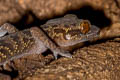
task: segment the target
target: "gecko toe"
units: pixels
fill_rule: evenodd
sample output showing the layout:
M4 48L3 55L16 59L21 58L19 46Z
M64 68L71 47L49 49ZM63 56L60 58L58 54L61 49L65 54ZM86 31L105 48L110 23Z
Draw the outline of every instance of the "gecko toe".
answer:
M72 55L69 53L61 53L60 55L68 58L72 58Z
M72 58L72 55L68 52L54 52L53 54L56 60L58 57L58 55L63 56L68 58Z
M1 26L0 29L0 37L4 36L7 32L8 31L3 30Z

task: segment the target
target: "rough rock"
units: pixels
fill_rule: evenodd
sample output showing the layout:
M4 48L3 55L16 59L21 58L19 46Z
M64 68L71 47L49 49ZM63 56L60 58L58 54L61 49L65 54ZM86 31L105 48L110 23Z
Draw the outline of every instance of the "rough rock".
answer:
M28 77L24 80L40 80L38 79L45 80L119 80L120 78L120 64L119 60L120 54L120 41L116 40L109 40L111 41L107 41L90 45L89 46L78 49L75 52L74 50L74 54L73 59L62 58L58 60L54 61L49 65L42 68L36 70L34 74L34 75Z

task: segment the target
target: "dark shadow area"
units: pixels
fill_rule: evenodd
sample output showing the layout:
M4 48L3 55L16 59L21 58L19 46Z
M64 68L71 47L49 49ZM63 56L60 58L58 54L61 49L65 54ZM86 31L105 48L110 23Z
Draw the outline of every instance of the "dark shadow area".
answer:
M92 7L88 5L89 6L84 6L77 10L75 10L67 12L67 14L71 13L69 14L75 14L79 17L78 18L82 19L86 19L90 21L92 25L95 25L101 28L111 25L111 20L105 16L105 14L103 10L99 9L95 9Z
M118 0L114 0L116 4L117 7L120 8L120 5Z
M41 20L34 15L31 11L29 11L24 15L23 16L20 20L15 23L11 23L18 28L20 30L26 29L34 26L39 26L45 23L47 20Z
M0 73L8 75L13 79L17 77L18 75L18 71L13 69L12 69L11 73L10 71L4 70L0 71Z
M48 56L48 53L53 55L55 60L55 57L53 53L49 48L48 50L41 54L45 57L46 56ZM57 57L58 59L63 56L58 55ZM50 62L53 61L52 59ZM48 62L48 64L49 64L49 63Z
M47 50L43 53L42 54L44 57L49 55L48 54L48 53L52 54L52 51L48 49L49 50Z

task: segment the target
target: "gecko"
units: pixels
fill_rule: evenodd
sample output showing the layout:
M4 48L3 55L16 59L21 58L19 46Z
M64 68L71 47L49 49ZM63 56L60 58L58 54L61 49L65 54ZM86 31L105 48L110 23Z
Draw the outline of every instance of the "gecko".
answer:
M68 58L72 58L72 54L68 51L70 50L66 50L65 47L75 46L76 45L83 42L89 41L99 36L99 31L101 30L97 27L93 25L87 20L79 19L76 15L72 14L68 14L63 17L49 20L44 24L39 27L31 27L31 28L19 31L19 30L15 28L16 27L8 23L3 24L0 28L0 65L4 65L5 64L9 61L20 58L23 56L31 54L39 54L44 52L48 49L50 49L52 52L56 60L58 55L63 56Z

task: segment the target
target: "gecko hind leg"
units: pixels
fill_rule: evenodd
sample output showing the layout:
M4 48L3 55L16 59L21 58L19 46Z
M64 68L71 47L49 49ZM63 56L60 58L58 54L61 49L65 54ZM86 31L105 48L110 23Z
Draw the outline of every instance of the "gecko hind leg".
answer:
M15 28L16 27L8 23L3 24L0 28L0 37L4 36L7 32L9 34L12 33L19 31Z

